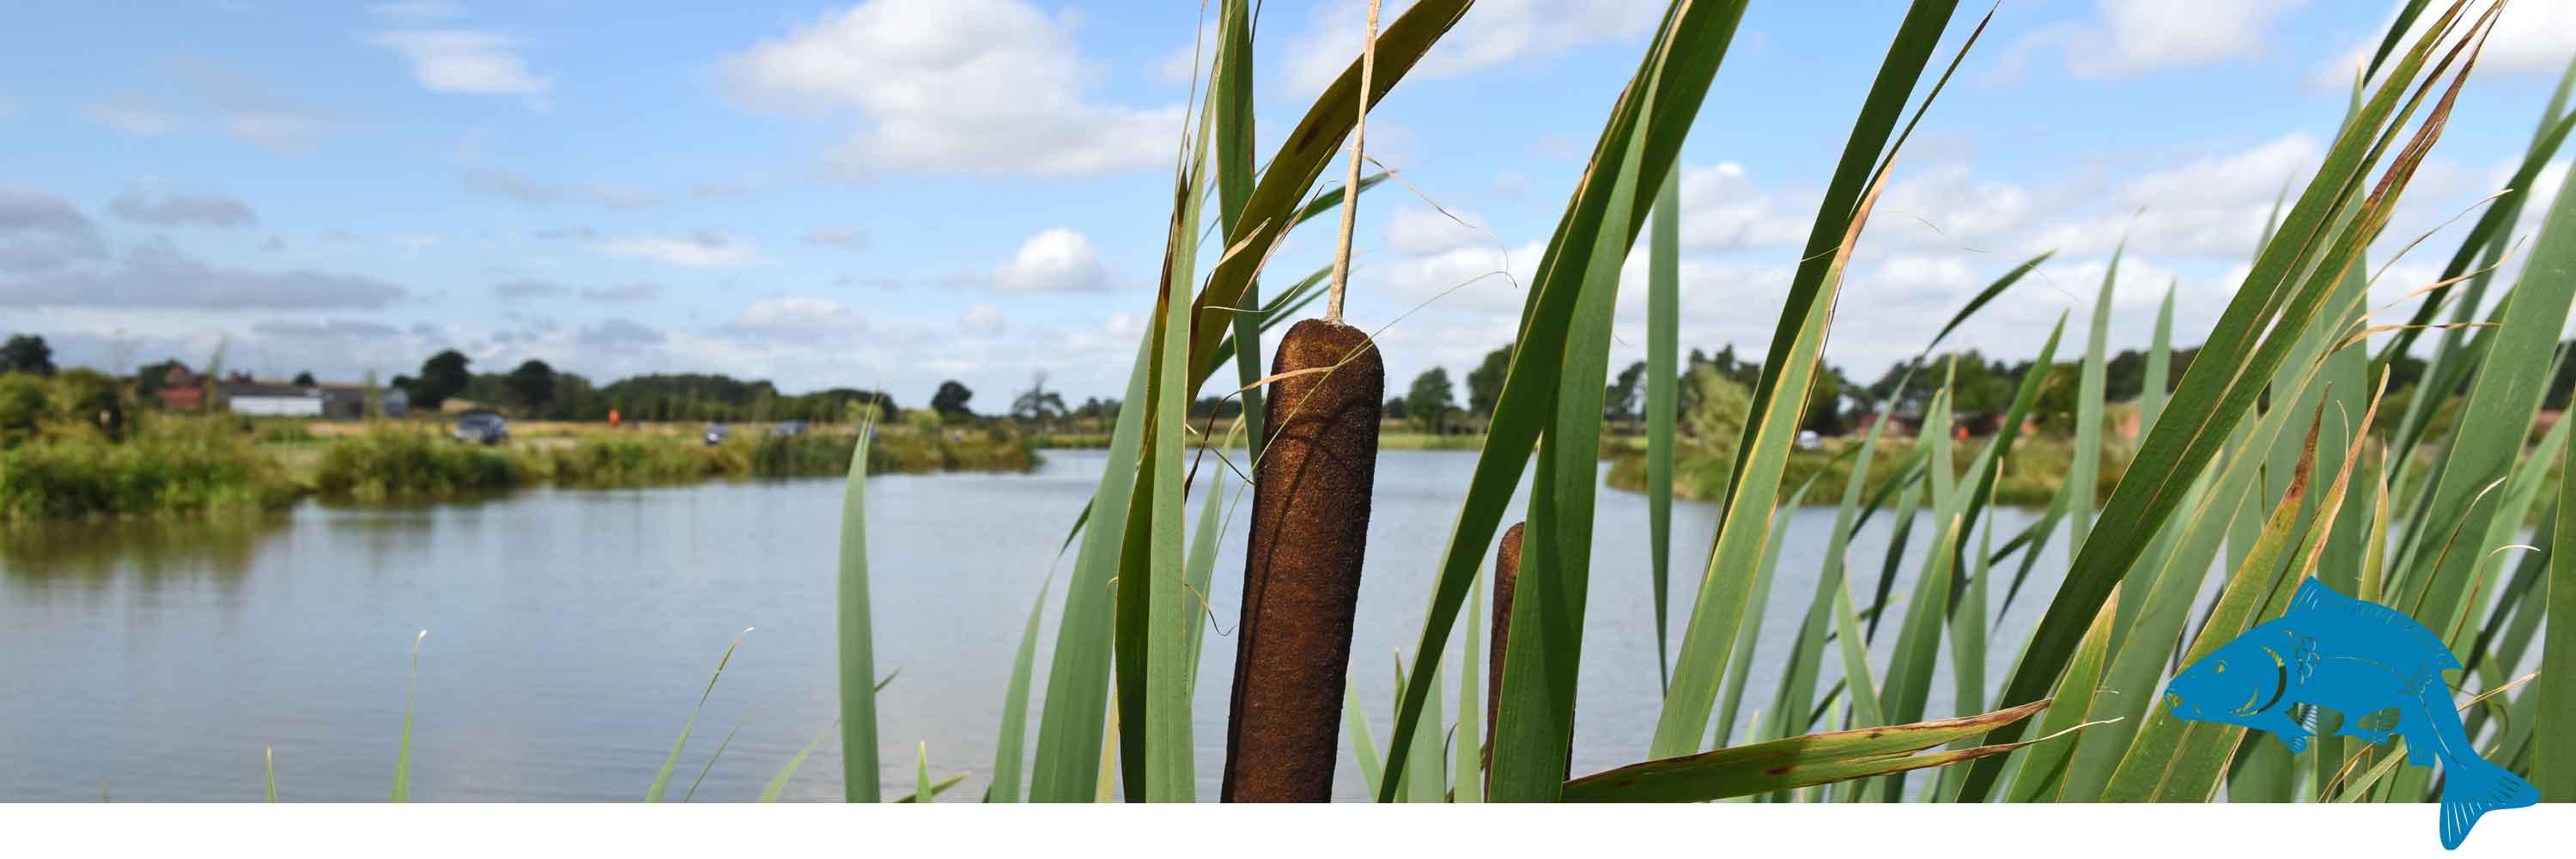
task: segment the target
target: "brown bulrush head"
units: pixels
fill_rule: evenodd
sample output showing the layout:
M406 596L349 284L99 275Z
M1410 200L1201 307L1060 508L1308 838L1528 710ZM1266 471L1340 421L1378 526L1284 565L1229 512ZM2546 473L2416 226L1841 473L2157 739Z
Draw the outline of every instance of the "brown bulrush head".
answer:
M1490 637L1486 729L1484 735L1488 744L1487 761L1490 765L1490 746L1498 720L1499 704L1510 623L1510 616L1522 551L1525 523L1514 523L1502 536L1495 558L1491 629Z
M1370 510L1384 383L1383 359L1364 331L1336 322L1311 319L1297 323L1281 340L1271 374L1333 367L1275 381L1269 389L1246 558L1245 584L1221 800L1229 802L1323 802L1331 799L1350 646Z

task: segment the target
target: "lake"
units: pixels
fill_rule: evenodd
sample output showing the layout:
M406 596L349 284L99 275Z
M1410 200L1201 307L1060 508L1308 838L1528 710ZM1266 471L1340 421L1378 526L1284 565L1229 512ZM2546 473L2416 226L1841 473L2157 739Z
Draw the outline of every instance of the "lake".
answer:
M255 801L262 797L262 749L273 746L281 800L381 801L390 786L415 635L424 629L413 730L412 795L416 800L579 801L641 799L732 637L748 626L683 755L669 795L680 799L729 730L741 726L695 793L712 801L747 801L836 714L833 611L840 483L834 479L606 491L532 490L492 499L395 508L342 508L311 502L254 523L63 524L0 530L0 753L0 801L95 800L103 779L117 801ZM1032 744L1069 559L1055 555L1105 463L1101 451L1051 451L1033 474L886 476L870 480L870 545L878 670L901 672L880 696L881 780L890 792L911 790L916 744L926 744L934 777L973 772L948 799L981 795L1016 641L1041 582L1056 568L1030 707ZM1381 748L1391 731L1394 657L1417 640L1432 580L1476 457L1473 452L1391 451L1381 454L1352 671ZM1579 774L1640 760L1659 711L1643 496L1601 490L1573 761ZM1196 700L1199 796L1213 799L1222 761L1248 502L1235 508L1211 594L1219 625L1208 634ZM1832 508L1794 512L1739 726L1767 701L1817 575ZM1714 531L1715 504L1675 502L1673 605L1676 647ZM1997 685L2066 565L2059 539L1998 631L1989 679ZM787 800L838 800L841 777L837 739L826 739L786 789ZM1892 517L1881 514L1851 546L1860 589L1875 579ZM1931 689L1930 715L1952 713L1947 670ZM1338 792L1359 799L1366 789L1346 756ZM2009 536L2035 514L2006 508L1995 519ZM1876 643L1881 667L1894 640L1894 616Z

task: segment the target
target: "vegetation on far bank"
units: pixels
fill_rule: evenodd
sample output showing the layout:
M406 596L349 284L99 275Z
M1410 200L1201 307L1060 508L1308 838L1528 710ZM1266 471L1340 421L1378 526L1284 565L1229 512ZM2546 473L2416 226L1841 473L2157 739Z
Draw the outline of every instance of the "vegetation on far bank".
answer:
M847 472L855 438L848 424L783 435L748 428L713 446L695 432L572 424L492 447L448 439L445 422L433 419L338 422L183 413L139 407L111 376L79 369L54 374L0 373L0 522L107 518L220 516L279 509L307 495L370 501L505 490L542 484L586 489L680 484L708 480L840 475ZM1007 431L941 428L884 427L870 451L869 472L1026 471L1037 462L1028 439Z

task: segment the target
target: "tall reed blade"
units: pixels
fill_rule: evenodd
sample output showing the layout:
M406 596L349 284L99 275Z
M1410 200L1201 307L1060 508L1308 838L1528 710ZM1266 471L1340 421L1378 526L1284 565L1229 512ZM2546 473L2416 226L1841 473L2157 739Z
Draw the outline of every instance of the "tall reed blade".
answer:
M1631 193L1625 238L1611 243L1601 232L1625 160L1627 134L1645 135L1635 170L1642 182L1658 182L1671 171L1681 142L1709 86L1744 4L1740 0L1676 6L1615 110L1582 179L1542 257L1524 309L1522 326L1461 511L1444 552L1411 678L1402 692L1396 722L1399 735L1415 728L1430 693L1428 668L1439 660L1478 567L1516 491L1544 421L1555 414L1558 387L1598 389L1604 379L1562 377L1560 372L1591 254L1601 247L1628 248L1643 225L1651 201ZM1387 774L1376 790L1380 799L1392 799L1403 748L1391 750ZM1570 717L1571 679L1567 685L1533 691L1540 696L1564 693L1567 706L1558 711ZM1499 768L1502 745L1516 742L1513 731L1498 728L1493 740ZM1543 732L1523 739L1540 746L1559 746L1564 740ZM1532 785L1534 793L1553 794L1555 785ZM1534 767L1550 766L1542 753L1531 757ZM1650 79L1654 105L1644 104ZM1505 799L1498 787L1491 797ZM1507 678L1504 695L1513 695Z
M1670 686L1668 630L1669 573L1674 447L1678 408L1677 383L1679 304L1679 175L1668 176L1658 193L1652 217L1649 250L1646 406L1648 410L1647 497L1649 508L1649 548L1659 689ZM1854 473L1857 482L1865 468Z
M2365 201L2359 198L2363 176L2386 146L2400 131L2415 104L2400 113L2397 103L2461 8L2456 3L2391 71L2388 80L2339 135L2315 177L2264 250L2183 377L2181 385L2103 509L2100 519L2125 523L2119 531L2097 534L2078 549L2066 580L2033 634L2001 702L2036 700L2054 684L2104 598L2127 572L2252 406L2299 336L2313 321L2329 290L2374 235L2441 127L2457 82ZM1961 794L1966 801L1983 800L2002 771L2002 763L1991 759L1974 764ZM2358 203L2365 207L2352 228L2337 237L2323 230L2344 208ZM2020 735L2019 726L2006 726L1988 740L2005 742ZM2448 68L2462 42L2432 73ZM2300 284L2294 276L2313 269L2315 274Z
M1887 142L1956 5L1955 0L1918 0L1908 11L1865 102L1822 203L1769 351L1730 475L1723 512L1650 749L1659 758L1695 753L1704 737L1735 632L1746 611L1747 584L1764 544L1782 473L1821 362L1823 345L1842 270L1865 222L1886 170L1881 154L1893 155Z
M1023 797L1022 771L1024 746L1026 740L1026 714L1034 657L1040 625L1052 581L1052 576L1043 584L1025 623L1004 697L990 785L985 796L985 802L1016 803Z
M673 745L656 777L648 789L644 801L649 803L660 802L664 796L682 751L707 700L743 636L752 630L748 628L737 634L728 645L702 694L701 700L695 705L678 738Z
M869 598L865 500L868 454L874 435L873 424L861 424L845 481L840 533L837 602L838 672L845 802L875 803L880 799L871 606Z
M395 764L388 802L399 803L408 803L410 784L411 733L413 710L416 697L419 653L426 636L425 628L417 636L412 654L410 673L407 683L406 701L397 757ZM102 795L104 800L105 786L102 780Z

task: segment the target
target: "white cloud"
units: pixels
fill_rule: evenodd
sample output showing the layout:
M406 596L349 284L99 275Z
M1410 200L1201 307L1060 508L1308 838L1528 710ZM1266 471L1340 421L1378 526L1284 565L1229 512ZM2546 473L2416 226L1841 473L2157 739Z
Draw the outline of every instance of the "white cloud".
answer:
M1529 190L1530 180L1528 176L1516 170L1503 170L1490 181L1490 188L1493 192L1508 197L1515 197Z
M2226 0L2222 2L2183 3L2172 0L2097 0L2098 18L2041 28L2024 37L2015 52L2049 48L2061 49L2068 71L2085 78L2125 78L2159 70L2205 66L2263 54L2270 43L2268 32L2274 20L2306 0Z
M1484 0L1463 16L1413 70L1407 78L1452 77L1534 58L1555 55L1598 42L1640 38L1651 32L1668 4L1651 0ZM1319 92L1340 75L1359 56L1366 18L1366 4L1358 0L1318 3L1309 29L1288 46L1285 63L1285 85L1297 93ZM1411 3L1388 3L1381 9L1380 24L1382 30Z
M265 309L379 308L407 296L403 288L375 278L308 271L258 271L217 267L185 254L165 242L150 242L124 251L109 265L76 267L57 273L37 272L25 278L0 281L0 307L173 308L210 311Z
M0 186L0 271L37 272L49 271L82 261L104 258L107 251L94 222L58 195L45 192Z
M834 168L850 176L916 171L1063 176L1092 175L1163 164L1171 158L1183 129L1181 106L1145 108L1087 100L1082 90L1094 73L1071 38L1077 23L1070 14L1051 17L1021 0L870 0L723 59L722 75L737 101L761 109L811 116L856 110L867 123L825 156Z
M531 73L517 51L517 40L495 33L470 30L443 29L390 31L372 35L369 41L405 56L415 78L424 88L437 92L471 94L541 95L550 88L549 80Z
M1030 292L1087 291L1105 289L1110 286L1108 275L1095 247L1085 235L1072 229L1059 227L1046 230L1027 240L1010 260L996 267L991 276L992 285L1001 290Z
M1429 208L1407 205L1398 207L1393 213L1387 231L1389 245L1398 252L1414 255L1436 254L1479 243L1494 244L1500 243L1485 226L1482 220L1471 213L1453 210L1448 214Z
M839 225L824 225L809 231L803 238L803 242L810 245L854 251L866 249L870 243L867 233L857 228Z
M723 333L758 340L766 339L808 342L866 331L866 320L841 303L829 299L810 296L789 295L759 299L751 304L735 319L719 327Z
M1000 333L1004 329L1005 325L1001 312L992 303L979 301L970 306L959 322L966 331L980 335L989 336Z
M755 247L746 241L711 231L702 230L683 236L638 236L598 241L590 246L595 250L607 254L645 258L673 265L698 268L737 267L759 262L762 258Z
M1749 181L1744 166L1732 161L1709 166L1683 166L1679 191L1681 238L1685 248L1708 251L1746 250L1799 245L1807 235L1820 195L1796 190L1766 191Z
M2576 5L2561 0L2538 2L2517 2L2507 5L2479 53L2474 79L2488 79L2500 75L2554 76L2563 72L2576 52ZM2308 82L2314 87L2338 92L2350 89L2353 80L2377 50L2383 35L2394 20L2393 14L2377 17L2369 36L2311 71ZM2437 6L2422 14L2402 39L2398 52L2418 41L2441 11ZM2468 11L2472 21L2483 6Z
M178 123L176 118L141 95L131 92L118 92L84 106L83 111L95 119L125 133L140 136L154 136L172 131Z
M249 225L257 221L257 215L239 199L223 194L188 195L184 194L165 195L156 201L136 191L127 191L109 202L109 211L129 221L165 226L194 225L229 227Z
M462 180L465 189L473 192L502 197L530 204L553 204L572 197L615 209L636 209L659 205L665 201L660 195L648 190L609 183L589 183L564 185L544 183L514 171L483 169L466 172Z

